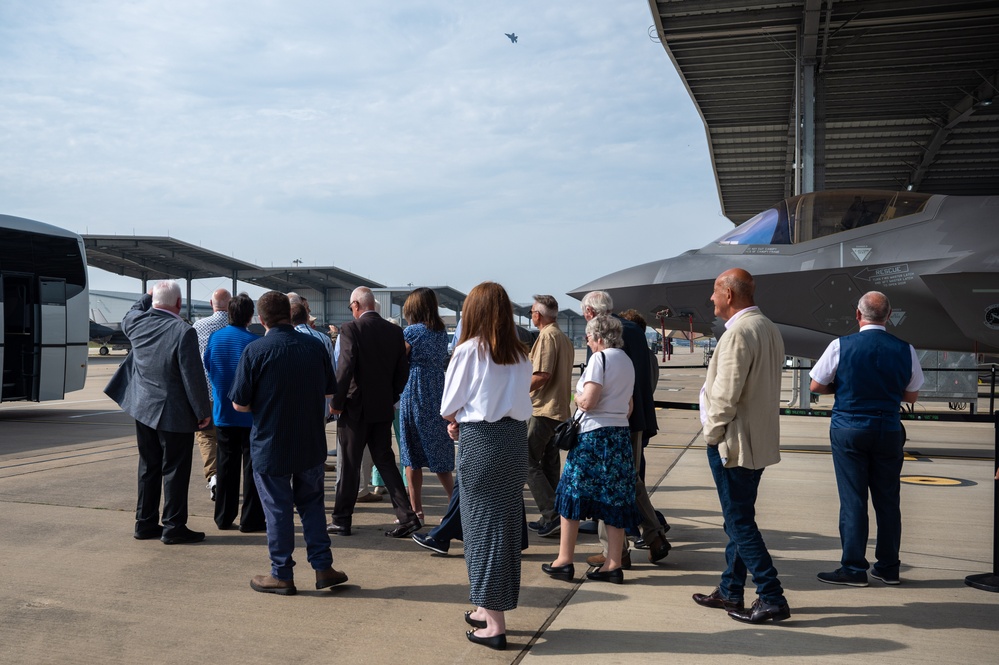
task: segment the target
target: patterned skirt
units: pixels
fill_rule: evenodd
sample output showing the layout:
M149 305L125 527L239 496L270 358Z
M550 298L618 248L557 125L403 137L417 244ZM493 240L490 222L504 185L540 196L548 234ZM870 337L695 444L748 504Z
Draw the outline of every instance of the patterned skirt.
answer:
M460 423L459 470L458 486L465 558L470 584L470 600L474 605L498 612L517 608L521 575L521 549L524 518L523 505L523 489L526 481L528 452L526 423L508 418L495 422Z
M557 486L555 508L561 516L571 520L598 519L613 527L626 528L637 526L642 520L636 501L634 457L629 427L604 427L592 431L579 434L578 443L568 454L561 478Z

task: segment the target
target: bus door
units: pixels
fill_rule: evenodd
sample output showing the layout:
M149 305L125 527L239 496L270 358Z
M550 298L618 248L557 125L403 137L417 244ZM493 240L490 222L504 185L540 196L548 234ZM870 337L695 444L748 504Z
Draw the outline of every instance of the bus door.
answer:
M40 335L35 334L40 343L40 379L36 400L61 400L65 394L66 352L67 335L66 330L66 280L57 278L39 277Z
M35 289L31 275L8 272L3 274L3 324L4 346L2 400L37 400L38 390L39 362L37 329L36 298L32 295Z

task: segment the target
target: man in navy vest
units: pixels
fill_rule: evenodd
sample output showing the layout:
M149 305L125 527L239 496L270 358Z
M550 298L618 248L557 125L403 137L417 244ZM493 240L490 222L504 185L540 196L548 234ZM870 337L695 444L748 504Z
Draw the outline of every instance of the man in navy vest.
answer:
M868 586L866 550L868 539L868 490L871 496L877 520L876 561L870 575L890 586L899 584L899 554L901 534L900 483L904 442L900 419L900 402L915 402L924 379L914 348L885 331L885 325L891 313L890 301L882 292L870 291L860 299L856 315L860 328L859 332L833 341L810 372L812 392L835 395L830 433L832 454L840 500L841 567L832 572L818 574L818 579L825 583L861 587Z

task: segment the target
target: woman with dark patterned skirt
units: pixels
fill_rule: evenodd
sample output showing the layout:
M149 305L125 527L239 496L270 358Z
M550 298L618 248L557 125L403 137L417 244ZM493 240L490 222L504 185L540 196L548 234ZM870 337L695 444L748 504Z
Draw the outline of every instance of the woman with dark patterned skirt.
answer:
M465 621L476 629L466 632L469 641L499 650L506 649L505 611L517 608L520 587L522 530L524 525L523 492L527 471L527 440L526 421L533 413L529 390L533 370L524 345L518 341L510 299L501 285L487 281L473 288L464 302L461 339L455 349L446 374L441 414L448 422L449 435L459 442L458 485L466 563L470 585L470 600L476 608L465 613Z
M576 406L581 411L578 444L569 452L556 492L556 507L561 519L559 556L550 564L542 564L542 570L555 579L572 580L575 572L573 561L580 520L592 518L603 520L607 526L608 554L602 567L586 574L590 580L623 583L621 558L624 544L624 530L642 522L635 500L635 471L628 419L631 411L635 376L633 364L623 350L622 325L615 317L600 315L589 321L586 328L587 344L593 353L576 387Z

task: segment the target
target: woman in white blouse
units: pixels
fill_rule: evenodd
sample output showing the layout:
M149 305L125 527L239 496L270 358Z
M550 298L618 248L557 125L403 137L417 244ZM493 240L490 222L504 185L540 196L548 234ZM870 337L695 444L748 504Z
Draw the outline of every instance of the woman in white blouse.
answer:
M465 621L477 629L467 632L468 640L495 649L506 649L505 612L517 607L521 572L521 540L524 521L523 492L527 471L527 443L526 422L533 410L529 392L532 370L525 346L517 339L511 301L501 285L486 281L472 289L463 304L462 333L447 370L440 414L449 422L449 434L459 442L458 485L466 563L470 584L470 599L476 609L465 613Z
M593 353L576 387L575 405L581 411L578 444L569 452L556 492L556 507L561 519L559 556L550 564L543 564L542 571L557 579L572 580L575 574L573 560L580 519L595 518L605 521L608 537L608 556L600 569L586 574L589 579L622 584L621 556L624 546L624 530L640 523L641 517L635 502L635 470L628 418L631 412L635 374L633 364L623 349L622 324L614 317L601 315L589 320L586 329L587 344Z

